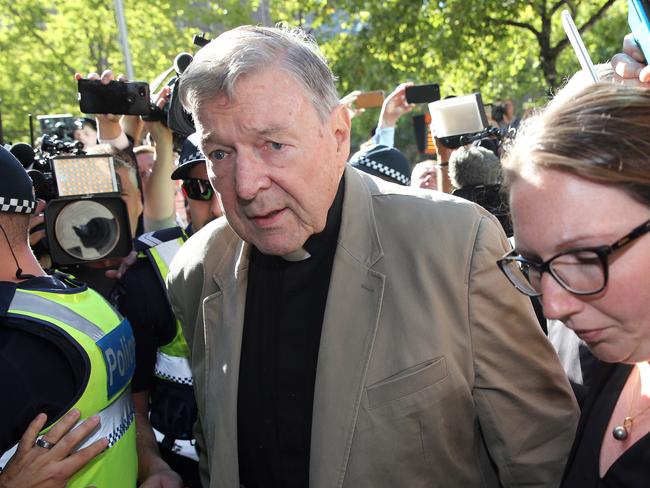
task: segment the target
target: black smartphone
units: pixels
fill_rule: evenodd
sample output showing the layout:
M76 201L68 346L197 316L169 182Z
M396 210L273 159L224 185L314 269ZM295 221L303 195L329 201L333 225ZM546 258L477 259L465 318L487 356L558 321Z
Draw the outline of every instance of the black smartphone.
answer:
M91 114L115 114L138 115L148 115L151 111L150 92L148 83L139 81L129 82L111 81L107 84L103 84L98 80L80 79L78 83L78 90L79 106L82 113Z
M435 83L433 84L417 85L406 87L405 94L407 103L417 104L418 103L428 103L436 101L440 99L440 91L439 84Z

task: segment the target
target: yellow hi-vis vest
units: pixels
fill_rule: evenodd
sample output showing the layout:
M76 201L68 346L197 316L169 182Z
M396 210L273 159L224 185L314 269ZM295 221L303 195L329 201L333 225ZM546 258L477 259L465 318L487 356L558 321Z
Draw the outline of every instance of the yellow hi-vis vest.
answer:
M171 262L176 254L187 238L181 228L171 228L145 234L139 237L136 243L136 248L141 250L141 253L149 258L155 270L164 289L167 276ZM172 341L158 349L155 370L155 375L160 379L190 386L193 385L192 375L188 359L189 349L183 334L180 322L176 319L176 335Z
M196 413L196 406L194 398L189 399L186 393L180 393L193 385L192 373L188 359L190 351L183 335L180 322L176 319L176 333L172 341L158 348L154 373L158 381L167 382L176 388L177 401L185 397L184 413L189 415L182 424L176 423L171 432L166 426L172 415L179 414L159 397L155 401L152 396L151 413L151 421L156 439L164 446L173 443L168 447L178 455L198 461L198 457L191 429ZM146 257L152 265L164 290L170 263L187 238L185 232L178 227L142 234L136 241L135 247L139 252L139 257ZM165 388L160 394L166 395L170 392ZM161 391L154 387L154 391Z
M98 488L135 487L137 483L137 461L135 423L135 413L130 390L130 383L135 364L135 342L129 321L123 318L95 291L84 286L55 292L37 290L17 289L9 308L7 315L39 323L46 327L55 328L82 350L88 365L85 383L71 408L80 409L81 415L80 422L93 415L98 414L102 425L77 448L82 448L103 437L109 440L108 448L72 477L67 486L73 488L92 486ZM45 434L53 424L40 433ZM67 412L62 412L58 420Z

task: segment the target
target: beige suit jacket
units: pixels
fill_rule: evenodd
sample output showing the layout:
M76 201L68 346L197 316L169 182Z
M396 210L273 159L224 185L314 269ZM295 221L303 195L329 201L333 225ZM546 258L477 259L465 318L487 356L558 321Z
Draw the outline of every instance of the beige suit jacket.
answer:
M341 224L322 330L315 385L311 441L310 488L464 487L520 486L557 487L576 427L578 409L556 356L535 319L528 299L515 291L494 263L509 247L506 238L493 217L479 207L441 193L396 186L347 168ZM184 325L190 349L199 414L197 437L202 449L201 466L204 485L213 488L238 488L237 409L238 376L250 247L239 239L224 219L217 220L191 238L176 256L168 278L169 297L176 315Z

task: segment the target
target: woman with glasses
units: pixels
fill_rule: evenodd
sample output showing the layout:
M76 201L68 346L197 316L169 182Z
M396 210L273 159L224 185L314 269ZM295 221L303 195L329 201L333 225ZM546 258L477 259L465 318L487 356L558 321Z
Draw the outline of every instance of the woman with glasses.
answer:
M650 285L650 89L602 82L558 98L542 113L525 124L503 162L509 184L516 248L497 263L516 289L527 295L539 297L547 318L561 321L587 343L593 354L606 363L584 406L573 449L564 476L563 487L646 486L650 483Z

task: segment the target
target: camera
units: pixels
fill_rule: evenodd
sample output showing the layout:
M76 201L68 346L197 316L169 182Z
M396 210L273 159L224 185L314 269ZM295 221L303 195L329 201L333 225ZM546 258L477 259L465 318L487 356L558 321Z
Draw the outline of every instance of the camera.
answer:
M54 137L61 141L72 141L74 138L74 132L77 128L75 124L76 118L69 114L49 114L45 115L38 115L37 117L40 127L41 133Z
M191 115L184 110L180 101L177 88L179 81L179 77L192 60L192 56L188 53L181 53L175 58L173 67L166 71L155 80L151 89L148 83L139 81L131 82L111 81L105 84L98 80L78 79L78 91L79 107L82 112L88 114L108 114L141 115L145 121L161 121L174 132L183 136L187 136L195 131ZM162 108L157 107L151 100L151 91L156 91L171 72L176 73L167 84L171 89L171 95Z
M504 139L511 138L516 135L516 129L512 127L498 128L489 126L482 98L480 92L469 95L449 98L428 104L431 117L431 131L447 148L456 149L464 145L478 142L482 145L486 145L495 152ZM502 120L506 113L506 105L495 105L497 114L494 107L492 112Z
M120 196L119 177L116 172L114 157L110 155L85 155L79 142L69 142L45 135L34 158L33 167L28 173L34 184L36 197L47 201L44 216L47 243L45 249L37 249L37 254L48 252L55 265L69 265L125 256L130 252L132 239L126 205Z
M169 99L161 109L152 104L150 115L142 117L146 120L158 120L163 122L176 134L184 138L192 134L196 131L192 115L186 111L182 106L178 92L178 84L183 73L194 59L190 53L182 52L175 57L172 67L167 70L157 77L152 84L152 91L156 92L160 86L170 74L174 73L174 76L167 82L167 86L171 87L171 94ZM192 40L194 45L200 48L206 45L210 42L203 33L194 35Z
M177 55L174 60L172 67L158 76L152 84L153 89L155 92L170 74L174 72L174 76L166 83L171 89L171 94L165 105L160 108L151 103L151 109L149 114L143 117L144 120L155 121L161 121L175 133L181 136L186 137L195 132L195 127L192 117L182 106L178 92L178 85L182 74L192 61L193 58L191 54L183 52Z

